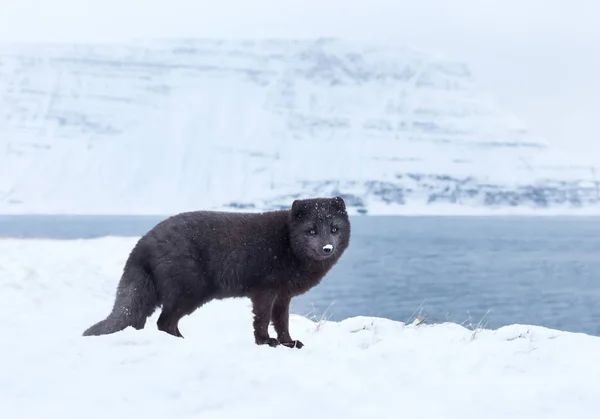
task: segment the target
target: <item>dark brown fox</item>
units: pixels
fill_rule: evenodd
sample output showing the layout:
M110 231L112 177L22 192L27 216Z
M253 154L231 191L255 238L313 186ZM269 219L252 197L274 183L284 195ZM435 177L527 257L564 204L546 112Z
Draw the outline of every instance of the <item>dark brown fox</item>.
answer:
M255 213L196 211L177 214L162 221L141 237L130 253L117 289L113 308L108 317L87 329L83 336L110 334L131 326L138 330L144 328L147 319L161 305L162 311L157 322L158 329L177 337L183 337L178 327L179 320L213 299L249 297L253 304L255 342L259 345L302 347L303 343L291 338L288 326L290 301L293 297L304 293L318 284L339 259L349 245L351 229L344 201L341 197L295 200L289 210ZM268 336L268 325L272 320L278 339Z

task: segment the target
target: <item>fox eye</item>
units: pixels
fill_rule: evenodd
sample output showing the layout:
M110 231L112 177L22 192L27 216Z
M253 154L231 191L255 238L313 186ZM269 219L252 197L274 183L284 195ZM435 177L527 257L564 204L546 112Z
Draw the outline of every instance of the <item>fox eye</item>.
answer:
M316 230L314 229L310 229L309 232L310 235L314 235L316 234Z
M332 227L331 230L332 233L336 233L338 230L338 228L336 227Z

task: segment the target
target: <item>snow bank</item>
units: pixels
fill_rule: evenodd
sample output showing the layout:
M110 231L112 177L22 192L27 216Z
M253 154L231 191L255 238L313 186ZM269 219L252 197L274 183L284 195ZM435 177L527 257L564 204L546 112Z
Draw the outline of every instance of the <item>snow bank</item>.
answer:
M316 323L298 315L291 318L291 333L307 345L301 349L258 347L253 342L249 301L243 300L212 302L181 322L180 328L186 339L177 339L156 330L156 313L143 331L126 330L112 336L81 338L81 332L108 312L120 270L135 239L107 238L82 241L0 240L0 352L0 418L112 418L305 418L484 418L488 419L595 418L600 407L600 338L517 324L494 331L475 331L454 324L410 325L379 318L358 317L339 322Z

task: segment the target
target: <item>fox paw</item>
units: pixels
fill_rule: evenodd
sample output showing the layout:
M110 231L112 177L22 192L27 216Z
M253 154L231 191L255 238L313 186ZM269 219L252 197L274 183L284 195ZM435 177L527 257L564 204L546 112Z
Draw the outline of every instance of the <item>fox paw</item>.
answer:
M275 347L279 345L279 341L277 339L269 337L265 337L267 338L256 338L255 341L257 345L268 345L271 347Z
M284 342L280 342L280 344L290 348L295 348L299 349L303 347L304 345L301 341L297 340L291 340L293 341Z

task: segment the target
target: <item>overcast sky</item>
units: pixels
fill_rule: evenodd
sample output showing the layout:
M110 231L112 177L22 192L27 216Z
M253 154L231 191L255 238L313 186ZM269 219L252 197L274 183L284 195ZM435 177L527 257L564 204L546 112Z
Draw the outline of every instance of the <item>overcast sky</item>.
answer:
M536 132L552 142L588 152L590 147L600 151L600 4L597 0L344 0L219 0L0 0L0 41L52 40L57 41L116 41L129 38L185 36L222 37L293 37L300 38L326 36L371 40L382 40L424 48L468 63L481 83L505 106L516 113Z

